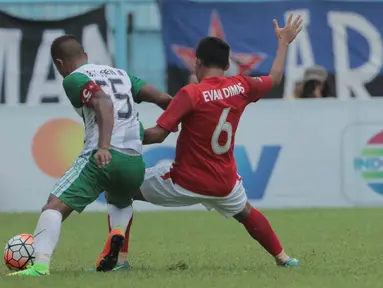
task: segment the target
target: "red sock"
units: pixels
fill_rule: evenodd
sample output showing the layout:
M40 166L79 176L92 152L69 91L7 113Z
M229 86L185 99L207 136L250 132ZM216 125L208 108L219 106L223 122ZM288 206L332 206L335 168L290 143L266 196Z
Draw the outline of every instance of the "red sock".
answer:
M128 253L129 247L129 243L130 231L133 220L133 214L132 217L127 227L125 235L125 239L124 244L121 250L121 252L126 253Z
M269 222L265 216L259 211L253 208L247 218L241 222L245 227L250 235L262 245L272 256L276 256L282 252L283 250L282 246L277 236L273 230Z
M125 237L124 245L123 246L121 250L121 252L126 253L128 253L129 247L129 243L130 231L133 220L133 215L131 219L132 220L130 220L126 230ZM111 230L110 221L110 217L108 214L108 223L109 233Z
M108 226L109 234L111 231L111 227L110 220L110 216L108 213Z

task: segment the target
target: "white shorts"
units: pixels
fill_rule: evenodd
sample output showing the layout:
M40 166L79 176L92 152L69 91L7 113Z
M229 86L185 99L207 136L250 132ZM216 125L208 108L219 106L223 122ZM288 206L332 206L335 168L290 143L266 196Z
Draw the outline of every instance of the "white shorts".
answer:
M176 207L189 206L197 204L202 204L209 210L214 209L222 215L226 217L231 217L239 213L244 209L247 202L247 196L241 180L238 180L230 194L224 197L214 197L197 194L185 189L174 183L170 178L165 180L161 177L170 171L171 164L164 166L157 166L146 169L145 179L141 187L142 194L146 201L153 204L166 207Z

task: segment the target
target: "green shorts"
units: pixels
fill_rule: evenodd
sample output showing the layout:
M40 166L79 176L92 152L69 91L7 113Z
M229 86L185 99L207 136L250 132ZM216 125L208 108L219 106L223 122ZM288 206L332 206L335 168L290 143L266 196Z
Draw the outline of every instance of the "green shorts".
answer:
M94 152L79 156L73 165L58 182L53 189L52 194L60 199L75 211L81 213L86 207L97 199L102 192L108 191L108 202L115 205L120 208L125 208L132 204L132 199L140 187L144 179L145 171L145 164L142 156L130 156L110 149L113 161L104 168L98 168L94 156Z

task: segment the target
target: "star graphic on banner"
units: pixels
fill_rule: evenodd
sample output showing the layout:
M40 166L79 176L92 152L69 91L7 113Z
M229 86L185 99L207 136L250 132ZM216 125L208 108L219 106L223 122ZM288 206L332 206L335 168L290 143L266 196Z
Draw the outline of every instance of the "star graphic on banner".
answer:
M229 58L230 63L229 74L231 75L235 75L239 74L244 75L248 74L252 71L261 63L262 63L266 56L264 53L241 53L231 52L230 59ZM182 60L185 65L190 71L194 71L195 59L195 48L186 47L175 44L173 44L172 47L173 52ZM223 27L217 12L213 10L211 17L208 35L219 38L225 40L225 36Z

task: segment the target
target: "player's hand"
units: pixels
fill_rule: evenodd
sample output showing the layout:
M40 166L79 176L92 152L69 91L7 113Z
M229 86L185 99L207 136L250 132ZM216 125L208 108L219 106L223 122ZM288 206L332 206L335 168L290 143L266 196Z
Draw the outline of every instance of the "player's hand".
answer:
M295 18L293 22L294 15L292 14L291 13L285 26L286 27L280 28L276 19L273 19L274 29L275 29L275 33L279 42L287 45L291 43L297 36L301 31L303 29L302 22L303 24L303 20L300 15L296 17Z
M112 156L111 155L108 149L100 148L99 148L97 152L94 155L96 162L99 168L102 168L109 164L111 161Z

